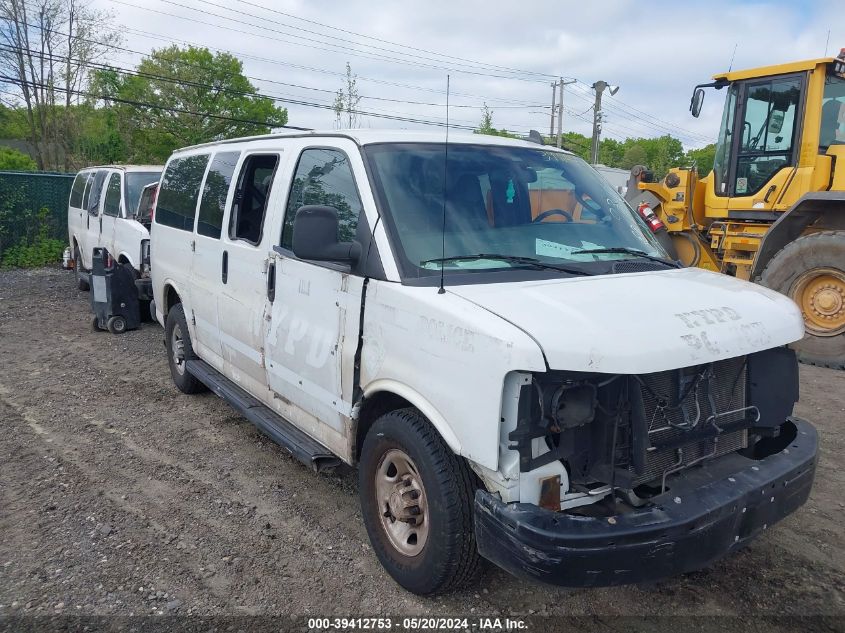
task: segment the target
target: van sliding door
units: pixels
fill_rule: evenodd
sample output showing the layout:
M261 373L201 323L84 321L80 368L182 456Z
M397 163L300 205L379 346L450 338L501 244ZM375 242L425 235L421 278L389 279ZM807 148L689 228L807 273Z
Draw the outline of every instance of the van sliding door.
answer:
M217 306L218 326L224 361L224 373L232 380L253 393L266 393L267 382L263 353L263 329L267 297L267 269L272 240L267 227L280 210L274 211L285 191L278 192L274 184L274 177L282 158L282 150L267 149L257 153L245 153L237 172L236 183L222 240L219 267L221 274Z

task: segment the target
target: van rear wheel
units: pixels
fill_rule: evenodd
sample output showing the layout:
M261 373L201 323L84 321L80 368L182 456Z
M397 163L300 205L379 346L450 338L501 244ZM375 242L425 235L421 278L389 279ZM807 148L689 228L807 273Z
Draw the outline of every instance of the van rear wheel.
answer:
M392 577L405 589L423 595L441 593L463 586L476 578L480 570L481 560L476 548L473 517L475 478L466 463L448 448L434 428L417 410L409 408L386 413L376 421L364 438L359 467L359 491L364 523L378 559Z
M193 350L182 303L173 306L167 314L165 333L165 342L172 379L179 390L187 394L198 393L207 390L206 386L188 372L186 366L186 361L198 359Z

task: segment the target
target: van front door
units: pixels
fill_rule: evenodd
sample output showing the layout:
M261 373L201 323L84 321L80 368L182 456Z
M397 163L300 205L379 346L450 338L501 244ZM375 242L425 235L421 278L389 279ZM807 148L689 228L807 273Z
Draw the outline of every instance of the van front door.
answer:
M350 142L343 152L340 148L304 148L300 155L292 178L279 247L275 246L270 265L275 280L265 345L267 376L274 407L278 412L340 455L346 455L349 424L353 402L355 356L358 345L363 279L344 265L303 261L296 258L291 250L293 222L297 210L304 205L328 205L337 209L340 221L340 240L348 241L356 238L362 207L349 155L361 162L356 147ZM355 171L363 177L363 165L357 165Z
M92 265L92 256L93 248L99 245L100 233L101 228L100 221L102 209L102 195L106 180L109 174L108 170L103 169L97 171L93 178L87 202L87 228L84 242L81 246L81 255L84 268L90 269Z
M245 154L240 163L228 218L226 234L221 242L221 290L218 296L218 325L224 361L224 373L231 379L253 393L265 391L267 383L263 349L264 345L263 337L267 290L267 269L272 237L265 228L265 221L279 215L282 192L278 192L272 187L274 176L282 157L281 150Z
M111 174L106 185L102 209L99 219L100 232L97 245L107 248L116 261L120 254L116 250L114 242L114 238L116 219L121 216L122 202L121 174L115 170Z

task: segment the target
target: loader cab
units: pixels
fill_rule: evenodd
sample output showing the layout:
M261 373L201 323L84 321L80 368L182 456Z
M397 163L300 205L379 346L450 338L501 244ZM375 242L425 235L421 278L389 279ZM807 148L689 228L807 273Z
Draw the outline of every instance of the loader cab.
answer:
M836 146L845 145L845 73L842 60L827 58L715 75L713 83L705 85L725 92L725 102L717 140L715 161L705 194L706 215L723 220L773 222L807 192L827 190L835 167ZM697 116L701 106L701 87L697 87L691 101L691 112Z

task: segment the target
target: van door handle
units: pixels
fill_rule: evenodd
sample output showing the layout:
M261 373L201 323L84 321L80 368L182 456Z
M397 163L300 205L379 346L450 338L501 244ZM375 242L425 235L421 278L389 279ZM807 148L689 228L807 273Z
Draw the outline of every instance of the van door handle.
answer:
M267 295L270 302L274 302L275 297L276 275L276 266L275 261L269 263L267 275Z
M224 251L222 255L222 271L221 275L222 281L225 285L227 283L228 275L228 251Z

